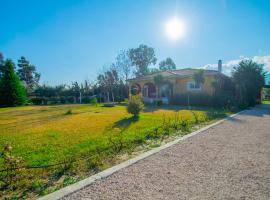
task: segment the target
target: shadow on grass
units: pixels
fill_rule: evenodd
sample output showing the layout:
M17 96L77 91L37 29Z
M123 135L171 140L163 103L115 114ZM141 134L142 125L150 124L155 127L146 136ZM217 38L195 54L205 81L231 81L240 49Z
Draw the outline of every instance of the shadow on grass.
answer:
M212 107L202 106L187 106L171 105L164 105L160 106L150 105L146 105L144 111L145 112L154 112L160 110L168 110L177 112L183 110L188 110L193 111L191 110L198 111L206 111L213 110L217 110L219 109L210 108Z
M139 120L139 116L133 116L131 117L122 119L114 123L113 128L126 128L132 124L137 122Z

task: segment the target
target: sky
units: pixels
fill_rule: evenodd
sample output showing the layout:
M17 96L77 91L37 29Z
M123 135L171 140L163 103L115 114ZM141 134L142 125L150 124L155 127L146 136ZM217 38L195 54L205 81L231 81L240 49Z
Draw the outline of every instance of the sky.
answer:
M161 0L67 0L63 1L47 0L8 0L10 1L0 0L0 16L1 20L0 33L0 50L6 58L10 58L17 61L20 56L25 56L32 64L36 65L37 69L41 74L41 82L51 85L69 83L73 81L94 80L103 67L113 62L118 53L122 50L138 47L142 43L154 48L158 62L170 56L174 60L178 68L195 67L215 69L218 60L223 59L223 69L225 73L230 74L232 67L243 58L250 58L265 65L265 70L270 71L270 0ZM165 32L165 24L175 17L181 19L185 25L185 36L176 41L169 39Z

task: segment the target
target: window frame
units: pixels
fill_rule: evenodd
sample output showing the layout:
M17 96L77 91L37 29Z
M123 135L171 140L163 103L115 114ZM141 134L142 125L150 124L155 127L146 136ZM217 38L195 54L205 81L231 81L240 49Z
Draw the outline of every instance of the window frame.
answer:
M189 81L188 83L187 81L186 87L187 91L201 91L202 89L202 84L199 85L199 87L195 87L196 85L197 84L193 81ZM193 86L194 87L191 87L191 83Z

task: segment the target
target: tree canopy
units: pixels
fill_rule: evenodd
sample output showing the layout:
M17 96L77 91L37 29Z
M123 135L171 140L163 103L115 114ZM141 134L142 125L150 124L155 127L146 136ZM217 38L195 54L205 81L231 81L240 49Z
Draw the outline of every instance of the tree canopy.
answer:
M149 73L149 67L151 64L155 65L157 60L154 50L152 47L148 47L147 45L142 44L137 48L133 48L129 50L129 57L131 61L132 65L134 65L136 68L136 77L145 75Z
M204 71L205 70L200 69L198 70L195 72L194 71L193 78L194 80L197 85L200 85L204 83L205 82Z
M167 58L159 63L159 69L162 71L168 70L172 70L176 69L176 66L174 62L171 58L167 57L169 58Z
M36 68L34 65L30 64L28 60L24 57L22 56L18 61L18 68L17 73L21 81L22 81L25 83L26 87L28 93L33 92L34 89L38 86L40 78L40 74L38 72L37 74Z
M266 74L263 69L263 66L256 63L251 60L244 60L239 63L239 65L235 67L232 73L232 77L233 81L235 84L238 98L241 104L249 106L251 106L255 105L256 101L256 100L260 94L261 90L265 83L265 74Z
M0 81L0 106L13 106L24 105L26 101L26 93L24 88L15 72L14 67L14 63L10 60L6 60L3 66L3 70L2 75Z

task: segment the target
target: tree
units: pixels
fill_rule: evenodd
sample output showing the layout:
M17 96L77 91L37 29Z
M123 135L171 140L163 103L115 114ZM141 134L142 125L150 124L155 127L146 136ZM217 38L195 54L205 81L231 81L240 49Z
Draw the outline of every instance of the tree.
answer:
M112 68L106 71L102 74L98 75L97 80L98 84L102 91L107 94L107 101L110 101L110 94L112 98L113 103L115 100L115 91L120 82L118 74L116 70Z
M127 108L128 113L132 114L134 118L135 117L138 117L140 112L144 109L144 105L142 101L140 96L136 95L133 96L132 95L128 103Z
M234 67L232 74L232 79L236 86L237 97L239 101L242 105L250 106L254 106L256 103L256 99L259 97L261 90L265 83L265 74L266 74L263 69L263 66L256 63L251 60L243 60L237 65L239 66Z
M126 83L127 80L132 77L133 72L133 68L131 60L130 60L128 51L122 51L117 55L115 64L114 64L119 73L120 78Z
M19 69L17 71L18 77L19 75L20 80L24 82L26 86L27 92L28 94L34 91L34 89L38 86L40 78L40 74L38 72L37 74L36 68L35 66L30 64L28 60L26 60L26 58L22 56L18 61L18 65L17 63Z
M24 105L26 101L26 93L24 88L15 72L14 67L14 63L10 60L6 60L3 67L3 72L2 76L0 80L0 106L15 106Z
M1 77L3 72L4 62L4 57L2 53L0 51L0 79Z
M205 80L204 74L204 70L201 69L199 70L195 72L194 71L193 77L194 80L196 84L197 85L201 86L199 85L204 84Z
M160 88L165 82L164 77L160 74L155 76L154 77L153 79L155 84L157 88L156 95L157 99L159 96L159 92Z
M171 58L166 58L166 59L160 62L159 64L159 68L161 71L172 70L176 69L176 66L174 62Z
M155 54L154 49L145 45L141 44L138 48L133 48L129 50L129 57L131 61L132 65L134 65L136 68L136 77L143 76L149 73L149 68L148 68L151 64L155 65L157 60Z

